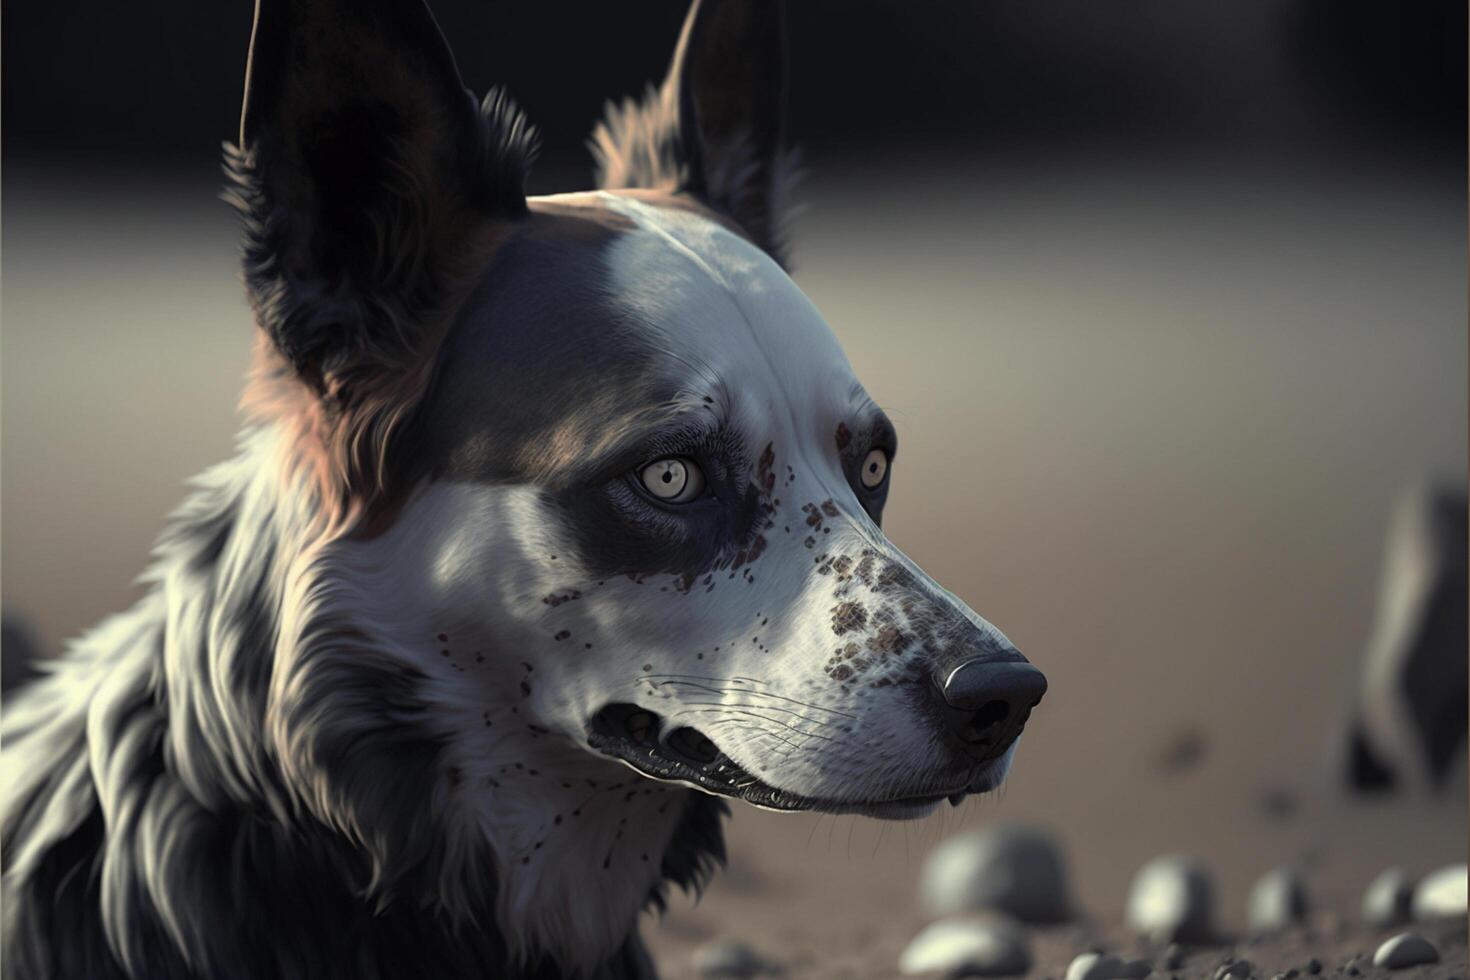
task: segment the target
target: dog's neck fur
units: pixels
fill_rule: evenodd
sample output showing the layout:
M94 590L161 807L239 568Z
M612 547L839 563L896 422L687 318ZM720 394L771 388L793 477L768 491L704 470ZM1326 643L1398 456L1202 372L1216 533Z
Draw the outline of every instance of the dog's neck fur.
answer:
M630 914L616 936L588 934L589 922L607 930L606 904L578 922L575 900L602 904L619 884L603 882L578 897L577 879L597 872L590 852L622 833L629 808L585 807L586 831L559 837L556 854L543 861L528 833L561 800L543 801L507 789L486 814L483 780L467 779L473 749L456 740L463 719L426 716L423 695L438 679L379 645L376 624L346 615L370 588L332 576L330 538L274 432L247 435L238 459L207 473L159 546L144 600L78 641L51 677L6 707L4 774L5 943L13 975L135 976L234 976L645 977L653 972L636 934L637 908L661 903L667 882L698 888L723 855L720 801L684 790L649 797L648 807L667 818L646 820L647 875L620 876ZM549 740L520 759L575 759L585 752Z

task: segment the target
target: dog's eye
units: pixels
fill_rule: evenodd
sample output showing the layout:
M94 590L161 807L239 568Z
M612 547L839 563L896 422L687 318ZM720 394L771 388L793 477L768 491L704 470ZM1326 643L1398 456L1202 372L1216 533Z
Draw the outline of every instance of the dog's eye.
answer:
M881 449L873 449L867 455L862 463L861 474L861 479L863 486L869 489L875 489L882 484L887 474L889 461L887 453Z
M704 477L701 470L691 459L671 457L657 460L641 470L640 478L645 488L658 499L672 503L684 503L698 498L704 489Z

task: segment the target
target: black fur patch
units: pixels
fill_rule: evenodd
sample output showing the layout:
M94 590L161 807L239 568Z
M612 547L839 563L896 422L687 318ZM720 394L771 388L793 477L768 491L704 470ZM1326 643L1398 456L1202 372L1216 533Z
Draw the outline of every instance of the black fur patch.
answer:
M418 341L410 325L433 309L441 286L429 261L435 243L424 240L413 220L420 209L413 196L422 191L385 170L359 194L326 196L315 234L327 238L311 246L318 254L315 262L299 261L301 231L287 222L279 194L270 189L270 166L257 146L224 145L225 190L222 196L239 215L245 287L259 325L303 376L319 386L326 375L342 372L355 358L368 354L376 367L394 368L415 353ZM503 90L489 93L473 124L474 139L457 151L465 156L454 165L462 174L468 204L482 208L485 214L518 217L525 212L524 184L537 148L536 134ZM349 158L349 174L392 144L381 140L374 146L358 145L337 151ZM374 132L382 122L367 116L351 129ZM375 209L369 189L391 194ZM333 186L323 173L322 184Z
M524 184L535 149L534 133L503 93L492 93L478 109L459 76L452 54L423 0L264 0L257 6L239 144L226 147L227 198L243 217L245 282L259 324L306 380L326 390L354 383L363 370L399 366L420 356L424 330L458 258L477 231L477 219L513 219L525 213Z

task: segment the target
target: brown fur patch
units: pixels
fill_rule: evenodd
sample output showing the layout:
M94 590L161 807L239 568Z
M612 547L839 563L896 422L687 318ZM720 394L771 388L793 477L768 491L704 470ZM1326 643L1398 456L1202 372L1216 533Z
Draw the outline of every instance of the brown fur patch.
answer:
M867 610L857 602L847 601L834 606L832 610L832 629L835 634L842 635L853 630L861 630L867 623Z

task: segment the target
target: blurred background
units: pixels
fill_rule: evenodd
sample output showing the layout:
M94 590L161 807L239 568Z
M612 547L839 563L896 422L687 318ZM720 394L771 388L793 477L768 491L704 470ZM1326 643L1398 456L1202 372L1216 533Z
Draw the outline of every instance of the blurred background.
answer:
M1298 865L1322 907L1351 909L1370 876L1394 862L1417 873L1466 857L1464 748L1439 793L1406 775L1388 793L1354 794L1343 782L1346 725L1358 713L1395 501L1427 480L1462 485L1467 466L1465 3L1346 0L1026 0L795 0L790 5L792 135L810 171L796 233L796 278L836 329L860 376L901 432L887 531L918 563L1005 631L1052 680L1003 793L911 825L738 810L731 826L732 866L696 908L682 900L650 937L669 975L682 976L690 946L734 929L799 963L821 957L826 976L861 975L923 921L912 900L924 853L957 828L1019 821L1048 828L1066 851L1078 904L1101 923L1118 919L1132 871L1159 852L1193 852L1217 874L1225 925L1240 925L1250 882L1275 864ZM3 289L0 293L6 653L28 641L45 654L132 598L151 543L190 475L230 454L252 326L237 280L233 219L216 195L219 142L234 138L252 5L174 0L3 4ZM604 104L662 76L686 4L433 0L471 87L506 84L545 136L533 192L587 187L591 170L582 144ZM1464 626L1443 670L1458 670L1463 734Z

